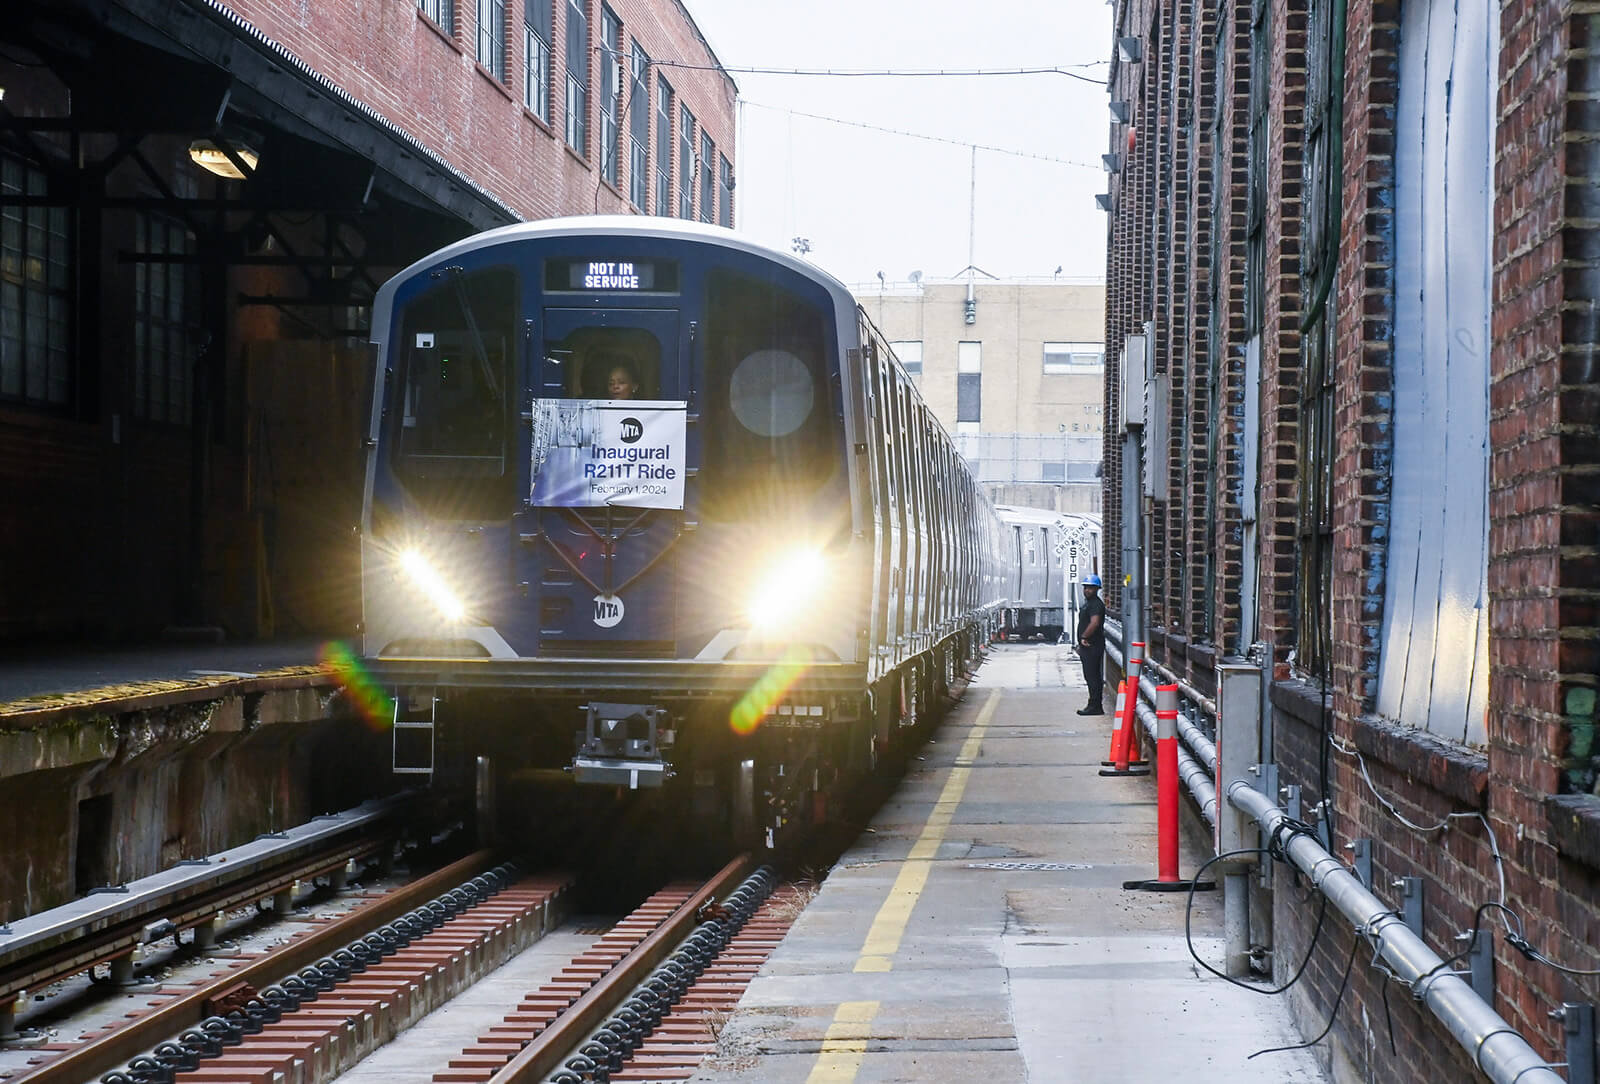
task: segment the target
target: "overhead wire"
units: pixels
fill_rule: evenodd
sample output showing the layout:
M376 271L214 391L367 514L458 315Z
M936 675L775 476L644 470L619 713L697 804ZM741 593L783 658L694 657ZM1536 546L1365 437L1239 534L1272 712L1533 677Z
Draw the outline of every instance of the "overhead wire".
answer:
M1085 162L948 137L937 136L787 108L780 106L769 105L749 99L741 98L743 104L757 108L815 120L926 141L977 149L999 154L1100 171L1102 166Z
M758 74L813 77L870 78L932 78L1017 76L1057 74L1097 86L1105 86L1105 81L1080 74L1072 69L1096 67L1110 63L1106 61L1088 62L1084 64L990 69L982 68L958 69L932 68L792 68L696 64L679 61L656 60L651 62L660 66L682 70L710 71L737 74Z

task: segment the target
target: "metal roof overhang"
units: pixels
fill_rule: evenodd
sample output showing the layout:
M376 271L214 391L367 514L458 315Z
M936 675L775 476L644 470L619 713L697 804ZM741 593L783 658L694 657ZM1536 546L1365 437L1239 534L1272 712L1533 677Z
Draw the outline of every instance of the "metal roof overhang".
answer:
M250 185L249 202L283 207L356 209L375 192L424 212L457 221L467 233L520 221L514 210L387 119L339 87L226 7L211 0L27 0L0 30L0 41L16 41L38 54L73 91L73 129L134 134L160 131L200 138L230 123L247 126L263 137L262 159Z

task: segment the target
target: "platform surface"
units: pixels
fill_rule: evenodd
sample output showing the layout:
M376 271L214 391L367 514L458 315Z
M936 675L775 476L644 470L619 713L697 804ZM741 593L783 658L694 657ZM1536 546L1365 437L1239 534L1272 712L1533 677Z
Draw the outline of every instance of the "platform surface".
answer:
M220 677L246 677L278 672L287 668L316 666L323 651L323 641L306 638L237 643L162 643L108 647L66 646L8 650L0 659L0 709L27 701L39 704L62 698L111 701L121 699L153 683L198 681Z
M1067 646L996 645L960 703L856 845L841 860L719 1033L718 1054L693 1078L701 1083L830 1084L900 1081L1070 1082L1183 1080L1184 1084L1296 1084L1326 1081L1313 1052L1251 1053L1302 1042L1282 998L1241 990L1203 971L1192 958L1183 937L1186 895L1123 891L1122 881L1155 876L1155 787L1150 778L1103 778L1097 774L1108 744L1110 717L1078 717L1085 693L1079 665ZM1216 967L1222 960L1220 892L1195 895L1195 949ZM1193 871L1204 856L1185 846L1182 871Z

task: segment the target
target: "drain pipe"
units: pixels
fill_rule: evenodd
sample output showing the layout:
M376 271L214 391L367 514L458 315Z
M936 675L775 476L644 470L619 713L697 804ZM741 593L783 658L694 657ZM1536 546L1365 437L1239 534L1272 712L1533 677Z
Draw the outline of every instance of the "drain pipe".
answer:
M1384 903L1371 893L1348 867L1322 847L1315 837L1298 832L1284 834L1283 852L1346 918L1357 924L1357 933L1376 945L1377 952L1467 1052L1481 1071L1498 1084L1560 1084L1563 1080L1515 1029L1453 972L1442 966L1443 960ZM1270 839L1289 818L1275 803L1244 780L1235 780L1225 788L1228 802L1255 819Z

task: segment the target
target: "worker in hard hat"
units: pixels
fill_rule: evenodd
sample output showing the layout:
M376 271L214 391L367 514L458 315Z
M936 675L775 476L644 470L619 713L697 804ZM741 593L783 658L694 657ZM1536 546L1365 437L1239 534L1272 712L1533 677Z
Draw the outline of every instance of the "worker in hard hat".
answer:
M1105 607L1100 598L1101 578L1094 573L1083 578L1081 585L1085 600L1078 611L1077 638L1078 650L1088 691L1088 703L1076 713L1081 716L1104 715L1103 698L1104 628Z

